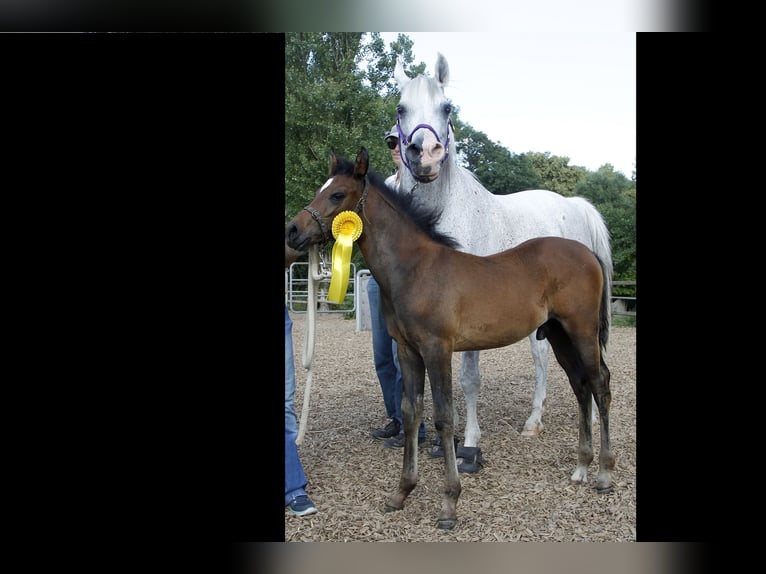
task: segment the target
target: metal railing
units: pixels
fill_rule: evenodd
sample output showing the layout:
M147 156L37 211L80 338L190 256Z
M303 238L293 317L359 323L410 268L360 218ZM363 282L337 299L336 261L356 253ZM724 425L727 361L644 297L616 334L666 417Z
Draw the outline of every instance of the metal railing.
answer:
M330 277L319 282L317 299L319 306L319 311L330 313L357 313L361 294L356 284L361 276L369 275L369 271L365 269L356 272L356 267L352 262L349 277L349 289L342 303L326 301L330 282ZM298 313L306 312L308 296L307 262L294 262L285 273L285 293L286 303L291 311ZM636 296L618 295L611 296L612 315L636 316ZM636 281L613 281L613 286L636 286ZM364 327L365 317L357 317L357 330L363 330L370 327ZM298 267L305 267L307 271L298 271Z
M636 316L636 296L630 296L616 295L612 294L611 300L612 306L612 315ZM635 288L636 282L635 281L613 281L612 286L634 286Z
M285 272L285 301L290 311L298 313L306 313L308 304L308 262L293 262ZM355 283L356 269L355 263L351 263L349 278L349 289L346 293L344 300L340 303L326 300L331 279L329 273L326 279L320 280L317 289L317 296L318 310L323 313L348 313L356 311Z

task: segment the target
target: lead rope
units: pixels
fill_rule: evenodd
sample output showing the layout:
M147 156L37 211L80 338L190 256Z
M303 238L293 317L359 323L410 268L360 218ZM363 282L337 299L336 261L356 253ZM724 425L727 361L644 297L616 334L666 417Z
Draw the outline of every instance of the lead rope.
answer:
M301 444L305 434L309 409L311 387L313 378L313 360L315 341L316 312L318 284L322 279L326 279L329 272L325 270L323 261L320 259L318 245L314 244L309 249L308 284L308 294L307 307L308 323L306 328L302 358L303 367L307 370L307 377L304 392L303 406L300 420L298 436L296 440L297 445Z
M300 419L298 436L296 440L297 446L302 443L306 429L309 410L311 385L313 380L313 357L315 342L316 309L317 301L317 286L320 281L331 277L331 271L320 256L317 244L313 244L309 249L308 294L307 308L308 322L305 332L305 337L303 351L303 366L307 371L307 377L304 392L303 406ZM331 236L318 212L314 209L308 206L303 209L308 211L321 227L325 243ZM360 208L364 208L365 201L368 190L368 182L365 176L365 187L362 195L354 210L357 214Z

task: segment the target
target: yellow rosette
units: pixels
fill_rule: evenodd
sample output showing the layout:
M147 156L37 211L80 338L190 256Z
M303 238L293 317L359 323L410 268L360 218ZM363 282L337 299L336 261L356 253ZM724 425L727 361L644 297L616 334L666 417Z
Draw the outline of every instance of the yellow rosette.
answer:
M353 247L353 243L362 233L363 224L358 214L352 211L343 211L334 218L332 226L332 234L336 240L332 252L332 274L327 299L332 302L339 303L343 302L348 285L350 269L350 263Z

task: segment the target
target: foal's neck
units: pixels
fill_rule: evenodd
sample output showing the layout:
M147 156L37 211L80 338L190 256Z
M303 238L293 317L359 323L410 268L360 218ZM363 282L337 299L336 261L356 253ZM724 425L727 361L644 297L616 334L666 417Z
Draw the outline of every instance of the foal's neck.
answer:
M407 277L423 261L422 254L431 246L442 247L417 226L410 216L393 204L379 188L371 186L362 210L363 231L357 242L372 273L380 284L386 286L390 289L392 280L403 276Z

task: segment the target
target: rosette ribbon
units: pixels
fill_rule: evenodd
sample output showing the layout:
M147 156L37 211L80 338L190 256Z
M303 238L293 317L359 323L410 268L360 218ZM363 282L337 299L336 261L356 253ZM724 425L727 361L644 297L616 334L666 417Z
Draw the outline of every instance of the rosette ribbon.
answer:
M327 297L328 301L339 303L343 302L348 285L350 269L350 263L353 247L353 242L360 237L363 227L362 222L358 214L352 211L343 211L334 218L332 226L332 234L336 241L332 250L332 275Z

